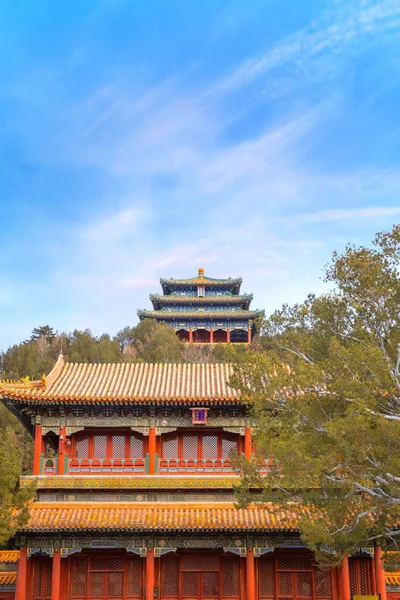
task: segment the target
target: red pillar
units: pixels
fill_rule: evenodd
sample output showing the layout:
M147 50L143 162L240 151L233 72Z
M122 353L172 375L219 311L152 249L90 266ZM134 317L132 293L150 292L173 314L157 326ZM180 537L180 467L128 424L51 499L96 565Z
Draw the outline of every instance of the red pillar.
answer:
M61 560L61 555L59 549L55 549L54 551L52 569L52 583L51 600L60 600L60 582Z
M255 566L254 549L248 549L246 559L246 600L256 600L255 570Z
M191 327L189 330L189 343L192 343L193 341L193 331Z
M332 592L332 596L333 600L340 600L340 596L338 588L337 573L337 568L332 566L331 571Z
M375 547L374 557L376 578L376 582L377 592L380 596L380 600L386 600L387 598L386 587L384 566L382 558L382 548L379 546Z
M245 457L248 461L252 459L252 429L250 426L246 426L245 429Z
M42 426L36 425L35 429L34 450L34 464L33 469L34 475L40 475L40 465L42 450Z
M66 431L64 426L60 427L59 439L58 460L58 474L65 474L64 468L65 446L65 435Z
M342 559L342 563L339 569L339 573L340 591L341 600L351 600L350 582L349 567L348 557L346 556Z
M213 343L213 331L210 327L210 343Z
M251 341L251 329L249 326L248 330L248 334L247 341L250 345Z
M156 444L156 432L155 427L150 427L149 430L149 474L155 474L155 464Z
M230 343L230 328L228 328L227 331L227 343Z
M153 600L154 598L155 575L154 566L154 549L148 549L147 553L146 562L146 600Z
M15 596L15 600L25 600L26 596L27 569L27 547L20 548L20 554L18 562L17 573L16 591Z

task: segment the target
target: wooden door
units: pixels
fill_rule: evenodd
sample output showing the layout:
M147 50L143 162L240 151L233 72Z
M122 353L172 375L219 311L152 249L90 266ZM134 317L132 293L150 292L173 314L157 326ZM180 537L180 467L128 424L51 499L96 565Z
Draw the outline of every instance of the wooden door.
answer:
M169 555L161 558L161 600L240 600L241 596L240 587L240 558L230 555L220 555L211 552L209 553Z
M220 573L215 571L205 572L193 572L187 571L182 573L181 582L181 600L220 600Z

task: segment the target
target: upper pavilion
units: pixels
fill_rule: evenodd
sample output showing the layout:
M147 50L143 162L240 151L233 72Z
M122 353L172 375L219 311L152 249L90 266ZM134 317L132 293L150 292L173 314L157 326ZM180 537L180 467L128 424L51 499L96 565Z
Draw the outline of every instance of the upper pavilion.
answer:
M264 311L256 310L250 310L250 304L253 298L253 294L240 294L241 278L218 279L205 277L203 268L199 268L197 277L186 279L160 279L163 294L149 294L154 310L138 310L139 319L151 318L164 323L174 328L181 340L189 342L208 343L222 343L226 342L241 343L250 343L255 331L255 320L264 315Z

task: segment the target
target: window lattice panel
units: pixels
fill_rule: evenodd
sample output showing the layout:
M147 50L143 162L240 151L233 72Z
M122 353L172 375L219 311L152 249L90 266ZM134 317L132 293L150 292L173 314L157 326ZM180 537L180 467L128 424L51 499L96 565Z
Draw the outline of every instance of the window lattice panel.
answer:
M365 559L361 558L359 561L360 584L360 591L361 595L367 595L370 593L369 586L369 559Z
M123 459L125 456L125 436L116 435L112 435L112 458L117 459Z
M237 453L237 440L230 436L224 436L222 439L222 458L230 458L232 454Z
M102 572L94 572L90 574L89 582L90 580L90 592L91 596L98 597L104 597L106 592L105 585L106 577L106 573Z
M240 592L239 588L240 586L240 578L239 563L237 559L233 557L222 558L222 596L239 596Z
M263 558L265 559L260 559L259 566L260 595L260 596L265 597L275 597L275 563L273 559L267 558Z
M183 436L182 447L182 458L187 459L193 459L197 458L198 454L198 440L197 436L193 436Z
M142 584L142 559L130 558L130 556L127 560L127 595L134 597L141 598Z
M108 574L108 595L111 597L121 597L123 594L123 572L112 572Z
M71 562L72 592L72 596L76 597L86 595L86 588L87 566L87 560L82 558L77 558Z
M302 572L296 574L297 580L297 597L312 597L312 573L300 573Z
M218 457L218 436L203 436L202 441L202 453L204 458L210 458L214 459Z
M182 596L198 596L198 584L199 574L192 572L186 572L182 574Z
M161 559L161 582L162 592L164 596L173 597L177 597L179 594L179 556L166 556Z
M171 459L178 458L178 439L176 436L171 438L164 440L163 445L163 457L166 459Z
M211 554L207 555L205 554L203 555L182 555L181 560L181 570L191 570L218 571L220 567L220 561L219 556Z
M280 572L278 576L279 596L293 596L293 592L292 573L286 572Z
M143 438L140 436L132 435L130 438L130 457L133 458L142 458L144 453L143 448Z
M124 561L123 557L115 556L100 556L91 558L90 570L95 571L109 571L124 570Z
M76 446L76 457L81 459L88 458L89 454L89 441L87 436L83 437L81 437L77 439Z
M286 570L290 571L303 570L311 570L311 562L310 558L306 556L294 555L284 555L278 557L278 570Z
M94 439L94 458L102 459L107 458L107 436L95 436Z
M329 571L323 571L318 569L315 571L315 575L316 597L319 598L326 598L331 597L331 577Z
M204 572L202 575L202 596L211 597L219 596L219 572Z

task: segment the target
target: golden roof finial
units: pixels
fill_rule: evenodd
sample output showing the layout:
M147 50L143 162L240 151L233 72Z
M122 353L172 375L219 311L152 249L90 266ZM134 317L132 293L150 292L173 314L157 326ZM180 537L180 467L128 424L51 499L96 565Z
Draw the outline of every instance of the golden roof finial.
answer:
M198 271L198 276L200 277L204 277L204 268L199 268Z

